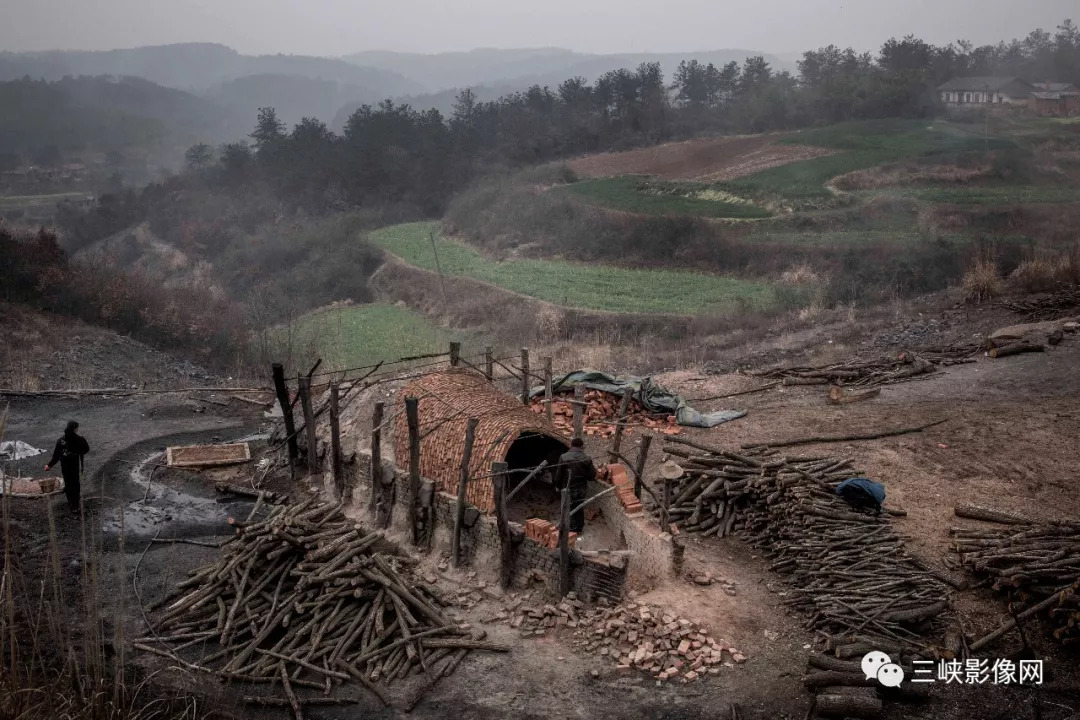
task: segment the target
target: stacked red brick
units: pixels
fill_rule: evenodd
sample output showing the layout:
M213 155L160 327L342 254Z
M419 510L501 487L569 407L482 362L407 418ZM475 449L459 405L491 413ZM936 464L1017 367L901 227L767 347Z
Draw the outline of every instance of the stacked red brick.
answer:
M625 466L619 462L605 466L600 475L616 486L616 494L627 514L634 514L642 511L642 505L634 493L634 483Z
M525 536L546 547L553 548L558 547L558 529L556 525L546 520L537 518L527 519L525 525ZM576 542L577 533L569 532L569 544L572 548Z
M586 435L610 437L614 434L621 401L619 396L595 390L587 390L584 396L588 406L584 409L583 422L583 431ZM636 400L632 399L628 407L627 425L623 427L625 435L632 434L634 427L642 427L670 435L677 434L681 431L673 415L658 417L648 411ZM552 403L553 422L555 427L568 434L573 432L573 414L572 395L561 394L554 397ZM532 399L530 407L534 413L542 414L546 412L544 397L540 396Z
M421 443L420 452L420 474L435 482L437 490L456 495L460 477L466 425L469 417L479 419L469 471L470 477L466 498L470 504L487 513L494 511L493 482L489 475L492 462L505 460L508 449L524 433L535 433L549 436L568 446L569 440L542 417L538 417L522 405L519 399L501 392L482 376L470 370L453 369L424 376L404 387L397 393L394 432L396 462L403 470L409 471L408 430L404 406L405 398L412 396L418 398Z

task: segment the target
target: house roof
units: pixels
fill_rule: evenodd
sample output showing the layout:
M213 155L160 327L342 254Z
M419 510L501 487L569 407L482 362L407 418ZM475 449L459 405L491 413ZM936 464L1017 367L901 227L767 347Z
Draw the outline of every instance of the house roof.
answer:
M1017 93L1011 96L1022 96L1034 89L1034 85L1016 77L988 76L974 76L970 77L959 77L953 78L939 86L937 90L946 91L982 91L987 90L997 92L1024 89L1023 93Z
M1071 83L1047 82L1037 82L1033 85L1041 91L1061 93L1073 93L1080 92L1080 88Z

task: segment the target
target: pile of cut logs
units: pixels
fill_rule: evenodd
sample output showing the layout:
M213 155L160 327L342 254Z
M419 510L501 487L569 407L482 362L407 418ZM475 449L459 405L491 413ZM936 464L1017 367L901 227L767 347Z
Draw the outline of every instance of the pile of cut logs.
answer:
M387 703L386 695L374 682L396 680L421 671L426 675L425 688L453 670L471 649L506 651L507 647L481 641L483 635L449 621L439 609L443 602L435 588L412 575L404 558L375 551L382 533L366 533L342 514L340 506L307 501L298 505L273 507L267 518L248 523L233 522L238 532L217 561L196 570L176 588L182 596L167 606L153 625L153 635L140 640L136 648L170 657L184 666L246 683L281 684L286 698L261 697L250 700L260 704L288 704L300 718L303 704L325 702L337 685L354 679ZM204 656L190 661L179 659L177 652L199 648ZM323 691L324 698L304 697L308 689Z
M1027 315L1029 320L1034 321L1054 320L1075 312L1080 305L1080 289L1064 284L1060 289L1046 296L1025 300L1001 301L1000 305L1014 312Z
M781 379L784 385L823 385L828 384L851 387L871 387L901 382L933 372L937 367L969 362L968 358L980 352L981 348L973 344L951 348L937 348L918 354L907 351L899 353L895 358L889 357L866 361L858 361L822 366L780 368L750 373L760 377Z
M583 430L585 434L609 437L614 435L622 399L618 396L597 390L587 390L584 394L584 400L587 404L583 416ZM657 431L667 435L679 434L680 430L674 415L659 415L649 412L637 399L631 399L628 405L623 435L630 435L633 427L638 426ZM561 430L569 435L573 429L573 412L572 395L556 395L552 401L553 423ZM544 398L540 396L532 399L530 407L532 411L539 414L546 412Z
M859 475L849 468L851 461L829 457L784 457L765 447L736 453L673 437L664 451L679 458L687 473L669 489L669 517L682 531L721 536L736 532L773 559L769 569L789 575L794 586L789 603L809 614L808 626L836 640L855 634L877 638L887 642L917 645L927 623L947 608L941 573L935 574L906 553L903 541L893 530L887 514L879 516L857 512L835 494L835 488L842 480ZM655 502L649 502L651 512L660 512Z
M1066 523L1017 525L1007 529L982 529L955 527L950 529L954 548L960 555L961 563L975 573L992 579L996 590L1008 592L1016 607L1020 621L1041 613L1049 619L1053 637L1065 645L1080 645L1080 523ZM970 646L976 651L1005 632L997 631ZM1002 630L1007 631L1015 625L1015 619ZM1006 516L996 522L1008 521Z

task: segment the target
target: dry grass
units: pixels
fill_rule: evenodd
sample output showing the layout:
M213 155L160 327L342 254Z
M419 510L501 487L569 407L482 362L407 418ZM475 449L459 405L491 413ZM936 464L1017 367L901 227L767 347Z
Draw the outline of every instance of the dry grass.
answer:
M1005 285L998 271L997 263L991 258L979 258L965 273L962 282L962 286L966 299L971 302L980 303L991 299L999 295L1004 291Z
M1062 283L1076 284L1080 279L1080 248L1075 247L1067 251L1056 253L1043 253L1038 256L1026 259L1018 264L1008 277L1008 284L1011 289L1020 292L1034 293L1050 291Z

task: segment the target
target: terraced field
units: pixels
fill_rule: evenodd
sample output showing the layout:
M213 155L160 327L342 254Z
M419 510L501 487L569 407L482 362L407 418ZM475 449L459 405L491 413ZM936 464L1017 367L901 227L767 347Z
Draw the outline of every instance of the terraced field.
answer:
M440 327L420 314L409 309L386 304L332 306L305 314L286 327L278 327L267 331L266 341L276 352L275 356L295 358L298 365L323 357L325 369L337 369L363 366L387 359L444 351L449 341L463 339L460 334Z
M669 270L638 270L599 265L588 265L555 260L518 259L497 261L485 257L471 248L440 236L437 223L419 222L388 227L368 233L367 240L413 266L450 275L472 278L521 294L564 306L595 310L632 313L711 314L729 314L772 307L776 302L776 293L768 283L735 277Z
M735 195L712 189L707 185L694 183L676 183L652 180L642 176L624 176L612 178L585 180L565 186L565 190L588 202L612 209L628 212L657 215L676 215L718 218L756 219L769 217L773 214L763 207Z

